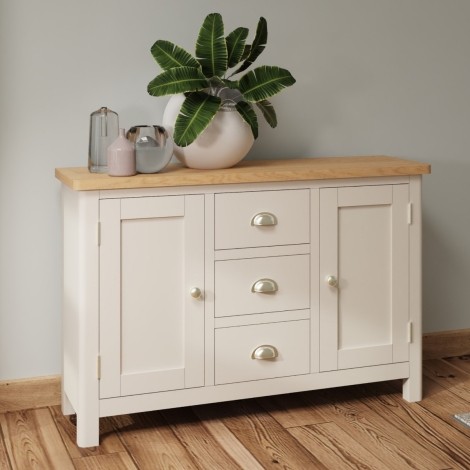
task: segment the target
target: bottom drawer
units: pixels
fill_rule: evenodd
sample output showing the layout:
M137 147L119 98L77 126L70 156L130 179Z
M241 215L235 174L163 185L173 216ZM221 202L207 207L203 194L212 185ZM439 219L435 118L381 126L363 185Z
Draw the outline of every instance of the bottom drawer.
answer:
M310 364L309 333L309 320L294 321L215 329L215 384L221 384L296 375L309 373ZM276 357L264 359L258 356L268 357L275 354Z

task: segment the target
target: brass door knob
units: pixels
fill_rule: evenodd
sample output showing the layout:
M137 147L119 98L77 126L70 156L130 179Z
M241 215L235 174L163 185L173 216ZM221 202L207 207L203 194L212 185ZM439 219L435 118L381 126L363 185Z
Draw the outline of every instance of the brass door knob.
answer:
M336 277L331 275L329 276L328 276L326 280L328 285L332 287L338 287L338 281Z
M202 292L200 288L196 287L192 287L190 290L190 294L193 298L198 299L200 299L202 296Z

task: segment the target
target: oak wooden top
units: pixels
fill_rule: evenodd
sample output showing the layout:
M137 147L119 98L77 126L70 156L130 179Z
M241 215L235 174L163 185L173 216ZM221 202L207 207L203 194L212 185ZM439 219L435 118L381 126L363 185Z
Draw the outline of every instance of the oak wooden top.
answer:
M154 174L139 174L129 177L113 177L106 174L90 173L87 168L82 167L74 168L57 168L54 175L64 184L76 191L147 188L225 184L290 181L297 181L392 176L403 176L429 174L431 169L429 164L387 156L365 156L363 157L331 157L275 160L246 160L232 168L215 170L199 170L191 169L178 165L169 165L164 171Z

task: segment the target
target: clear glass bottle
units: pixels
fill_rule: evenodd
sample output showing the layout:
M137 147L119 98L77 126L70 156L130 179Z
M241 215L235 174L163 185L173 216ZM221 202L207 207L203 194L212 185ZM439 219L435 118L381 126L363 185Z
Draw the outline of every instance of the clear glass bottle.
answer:
M134 144L127 139L125 135L125 129L119 129L119 135L115 141L108 147L107 152L108 174L111 176L131 176L136 174L136 164Z
M115 141L118 136L119 129L118 114L106 107L102 107L90 115L89 157L88 164L89 171L95 173L106 173L108 169L107 166L107 148Z

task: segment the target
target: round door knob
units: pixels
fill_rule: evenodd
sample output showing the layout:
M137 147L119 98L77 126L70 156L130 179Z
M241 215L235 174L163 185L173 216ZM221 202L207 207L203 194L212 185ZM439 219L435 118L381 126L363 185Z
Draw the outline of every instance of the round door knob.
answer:
M328 285L332 287L337 287L338 285L338 281L336 277L331 275L329 276L328 276L326 280L327 280Z
M197 299L201 298L202 294L202 293L201 289L197 287L192 287L190 291L190 295L194 298Z

